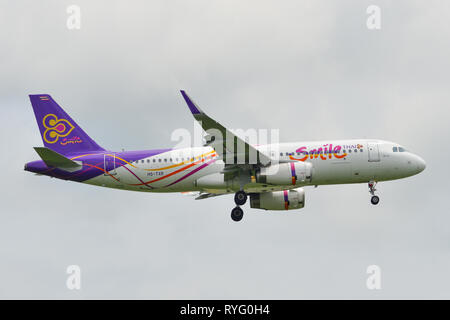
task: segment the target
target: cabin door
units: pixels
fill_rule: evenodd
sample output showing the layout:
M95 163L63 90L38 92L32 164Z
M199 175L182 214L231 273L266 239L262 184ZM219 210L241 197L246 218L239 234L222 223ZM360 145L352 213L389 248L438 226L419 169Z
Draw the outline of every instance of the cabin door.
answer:
M104 175L116 175L116 158L115 154L104 154L104 168L105 172Z
M368 161L371 162L378 162L380 161L380 157L379 146L377 143L373 142L368 142Z

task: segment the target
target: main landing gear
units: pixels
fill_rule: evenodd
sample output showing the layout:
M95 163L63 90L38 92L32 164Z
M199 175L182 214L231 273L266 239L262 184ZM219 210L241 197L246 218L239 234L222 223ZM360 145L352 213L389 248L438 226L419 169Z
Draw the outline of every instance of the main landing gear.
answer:
M243 191L241 190L235 193L235 195L234 200L236 204L236 205L240 206L245 204L247 200L247 194Z
M231 217L233 221L237 222L241 220L242 220L244 214L242 209L238 206L234 207L231 212Z
M231 216L232 220L237 222L243 219L243 211L240 207L240 206L245 204L247 200L248 196L243 190L239 190L241 191L236 192L234 199L237 206L231 210Z
M374 205L376 205L378 204L380 200L378 196L375 195L376 187L375 189L376 183L375 181L369 181L368 185L370 194L372 195L371 199L371 203Z

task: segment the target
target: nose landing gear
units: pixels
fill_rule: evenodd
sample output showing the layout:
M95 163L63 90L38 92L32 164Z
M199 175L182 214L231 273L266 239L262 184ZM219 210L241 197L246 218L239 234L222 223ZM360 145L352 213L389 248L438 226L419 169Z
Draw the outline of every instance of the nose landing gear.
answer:
M369 189L369 193L373 196L371 198L371 202L373 205L377 205L378 204L380 200L378 196L375 195L376 187L375 189L376 183L375 181L369 181L368 185Z
M241 190L235 193L235 195L234 200L236 204L236 207L232 209L231 214L231 216L232 220L237 222L243 219L243 211L240 207L240 206L245 204L247 200L248 197L246 193L242 190Z
M375 195L371 197L371 202L373 205L377 205L379 202L379 197Z

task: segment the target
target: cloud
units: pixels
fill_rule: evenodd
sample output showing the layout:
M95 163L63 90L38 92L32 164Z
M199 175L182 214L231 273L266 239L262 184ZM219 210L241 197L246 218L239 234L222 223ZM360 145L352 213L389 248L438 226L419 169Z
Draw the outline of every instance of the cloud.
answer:
M446 200L448 173L445 160L450 156L445 146L450 137L447 123L450 98L448 90L449 57L449 28L445 22L450 5L436 0L426 4L420 1L381 1L382 30L370 32L365 26L367 1L319 1L255 1L136 1L132 5L124 1L77 1L82 11L81 31L68 31L66 25L68 1L9 1L0 14L1 65L0 108L3 176L0 227L0 297L7 298L297 298L449 298L448 207ZM420 176L379 184L380 206L370 206L366 185L326 186L306 189L306 208L292 213L263 212L246 208L243 222L235 225L228 216L234 202L230 196L198 201L179 194L155 194L124 192L35 176L22 170L25 162L36 159L32 146L42 145L27 96L28 93L50 93L83 128L105 148L130 150L171 146L170 133L177 128L193 129L193 120L177 90L184 88L207 113L230 128L278 128L283 141L297 141L365 137L397 141L425 158L428 167ZM382 291L373 293L365 288L366 269L369 264L379 264L383 270ZM82 290L76 293L65 288L67 265L78 264L82 269Z

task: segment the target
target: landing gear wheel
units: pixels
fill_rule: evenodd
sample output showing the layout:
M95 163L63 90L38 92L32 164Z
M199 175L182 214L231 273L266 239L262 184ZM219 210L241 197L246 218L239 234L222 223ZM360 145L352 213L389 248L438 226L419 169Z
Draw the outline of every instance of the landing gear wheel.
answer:
M238 206L234 208L233 208L231 212L231 216L232 220L237 222L241 220L242 220L243 216L243 210Z
M236 205L240 206L245 204L247 200L247 194L243 191L241 190L237 192L236 191L234 199L236 204Z
M377 205L379 202L379 197L375 195L371 197L371 202L373 205Z
M369 192L372 196L371 198L371 202L373 205L377 205L379 202L379 197L375 195L376 187L375 189L376 183L377 182L372 180L368 182Z

